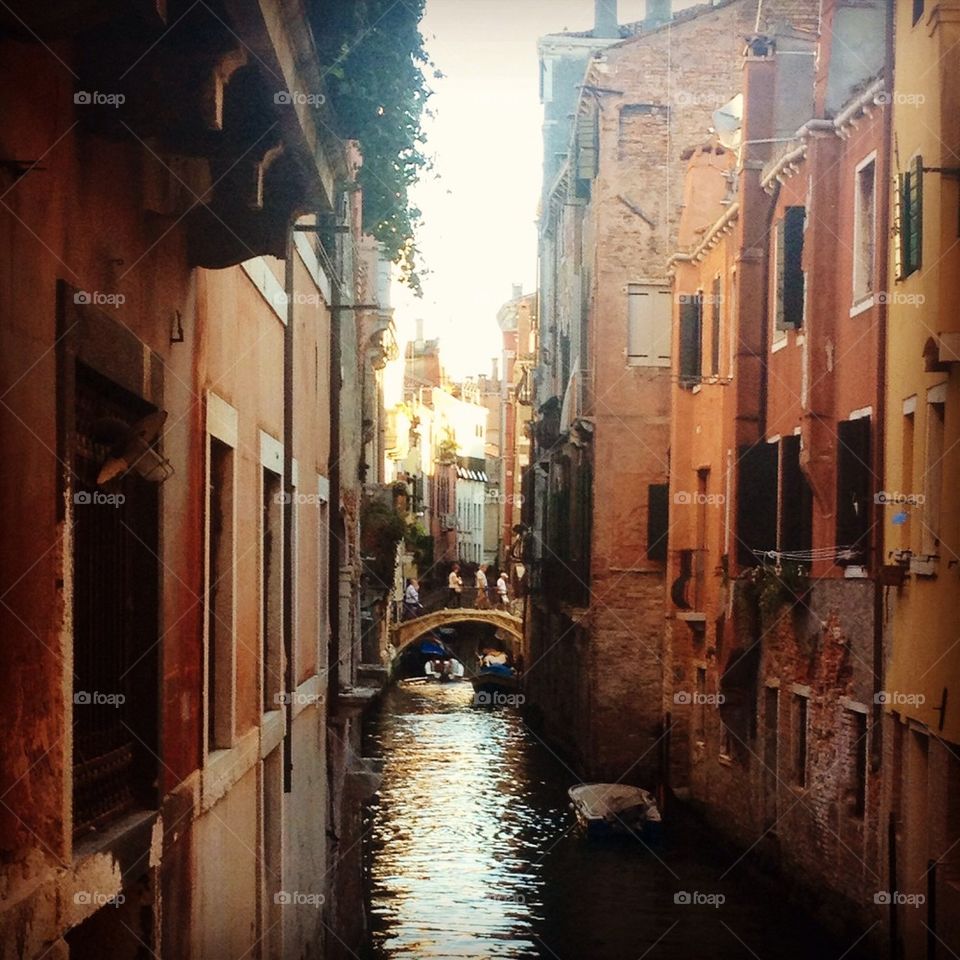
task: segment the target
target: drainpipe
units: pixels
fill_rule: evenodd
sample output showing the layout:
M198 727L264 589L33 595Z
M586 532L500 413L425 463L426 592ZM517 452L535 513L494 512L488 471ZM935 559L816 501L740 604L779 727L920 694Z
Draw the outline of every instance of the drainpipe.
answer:
M284 498L282 519L283 541L282 556L283 598L282 621L284 656L285 726L283 756L284 793L292 792L292 736L294 676L293 665L294 560L293 553L294 490L293 481L293 367L295 322L294 300L295 250L292 220L288 232L287 253L285 265L286 323L284 334L283 359L283 449Z
M763 241L763 266L762 313L760 355L761 367L760 376L758 423L757 443L766 437L768 396L769 362L770 295L771 267L770 263L771 235L781 187L780 181L776 181L766 214Z
M341 496L340 468L341 404L341 308L342 294L339 277L331 277L330 331L329 348L329 499L328 606L329 631L327 665L327 692L328 714L335 709L339 688L340 634L340 596L341 542L338 534L341 524L340 504ZM335 267L339 269L339 254Z
M873 703L870 769L879 775L882 767L883 723L883 706L876 695L884 686L883 644L884 590L881 572L884 559L884 505L874 503L874 535L873 671L874 705ZM878 305L877 418L873 469L875 477L884 478L884 462L883 439L885 435L886 389L886 330L889 317L888 296ZM883 126L883 141L880 156L884 165L883 187L876 235L884 239L890 236L890 205L889 188L892 159L892 132L893 105L888 101ZM884 83L887 90L892 92L894 83L894 65L896 0L887 0L886 11ZM890 809L887 836L888 849L889 891L897 890L897 835L894 811ZM898 905L892 896L889 911L889 933L890 957L897 958L900 952ZM885 245L878 272L879 290L888 291L889 273L889 259ZM878 776L882 790L884 780Z

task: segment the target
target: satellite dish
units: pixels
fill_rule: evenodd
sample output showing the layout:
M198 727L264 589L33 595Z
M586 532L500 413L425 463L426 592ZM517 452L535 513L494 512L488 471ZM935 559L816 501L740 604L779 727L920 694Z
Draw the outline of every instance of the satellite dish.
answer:
M713 125L721 145L728 149L735 150L740 147L742 139L743 107L743 95L739 93L713 113Z
M111 447L110 455L101 467L96 482L99 487L133 470L150 482L161 483L173 475L173 468L153 446L167 417L166 411L159 411L148 415L131 426L123 421L113 418L104 418L94 423L92 431L94 438Z

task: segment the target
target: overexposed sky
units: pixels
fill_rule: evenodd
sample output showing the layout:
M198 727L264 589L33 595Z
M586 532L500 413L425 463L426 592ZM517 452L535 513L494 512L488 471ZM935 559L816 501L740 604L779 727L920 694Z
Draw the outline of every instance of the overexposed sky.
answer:
M419 301L397 284L393 293L400 346L414 336L416 317L423 318L426 338L440 337L445 366L455 378L489 371L491 358L499 355L500 341L495 313L511 295L513 283L522 283L526 293L536 289L536 216L541 177L541 109L539 101L536 41L541 35L564 30L582 31L592 28L594 0L428 0L422 28L429 54L446 77L431 82L436 92L429 102L437 117L427 122L428 150L435 158L436 174L418 186L413 199L425 216L419 240L428 274L424 280L424 299ZM644 16L645 0L620 0L619 22L637 21ZM675 3L675 9L690 5L688 1Z

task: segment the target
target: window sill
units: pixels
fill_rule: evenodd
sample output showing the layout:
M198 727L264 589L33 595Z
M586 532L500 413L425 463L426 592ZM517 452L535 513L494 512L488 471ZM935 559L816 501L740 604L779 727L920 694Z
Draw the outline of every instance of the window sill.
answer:
M854 303L849 310L849 315L851 318L859 314L864 312L874 306L875 302L875 298L873 293L864 299Z
M239 738L232 748L214 750L207 755L202 775L201 798L201 810L206 811L222 798L258 761L260 752L261 727L255 727Z
M770 352L775 353L785 348L788 344L788 339L785 334L782 338L773 340L771 344Z
M722 766L729 767L735 767L735 760L732 756L722 753L718 755L718 761Z

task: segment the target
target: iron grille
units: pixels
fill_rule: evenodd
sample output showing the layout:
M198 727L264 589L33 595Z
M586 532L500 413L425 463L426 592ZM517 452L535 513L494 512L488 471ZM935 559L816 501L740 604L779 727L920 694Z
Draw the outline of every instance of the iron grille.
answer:
M131 423L150 410L141 401L85 368L78 365L73 458L74 474L74 590L73 821L75 838L92 834L134 809L154 807L156 802L157 696L157 489L134 472L98 488L96 476L111 450L99 437L105 417Z

